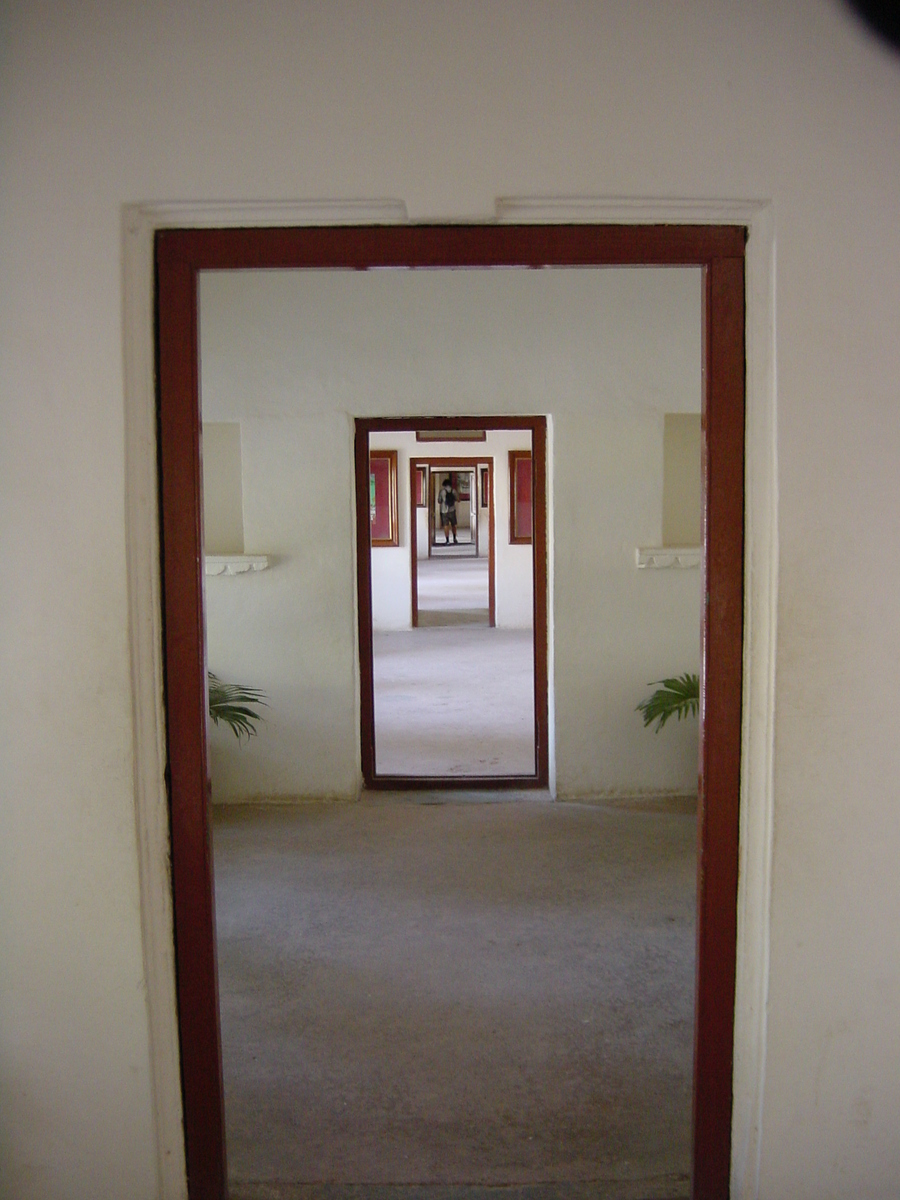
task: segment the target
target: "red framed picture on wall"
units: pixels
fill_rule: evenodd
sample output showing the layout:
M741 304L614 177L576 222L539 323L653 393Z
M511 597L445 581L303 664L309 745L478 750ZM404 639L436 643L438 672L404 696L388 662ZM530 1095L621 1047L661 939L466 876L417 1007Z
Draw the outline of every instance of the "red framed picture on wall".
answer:
M397 455L396 450L372 450L369 457L369 485L370 541L372 547L395 546L399 544L397 513L398 506Z
M532 452L512 450L509 454L510 524L510 544L529 544L532 540L533 517L532 486Z

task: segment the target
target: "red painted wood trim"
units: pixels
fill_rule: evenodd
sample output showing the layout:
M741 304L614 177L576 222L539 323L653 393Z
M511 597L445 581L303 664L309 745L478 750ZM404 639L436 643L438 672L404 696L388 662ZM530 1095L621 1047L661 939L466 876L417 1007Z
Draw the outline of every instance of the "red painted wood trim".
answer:
M673 265L699 265L717 257L743 257L744 230L734 226L610 225L472 225L431 225L165 230L158 235L175 256L202 263L206 269L272 268L309 267L364 269L371 266L472 267L500 266Z
M527 416L481 415L458 418L436 417L382 417L365 419L372 431L385 432L413 432L417 430L452 430L462 427L464 421L466 429L481 426L487 430L522 430L530 428L529 421L534 419ZM421 449L417 449L416 456L419 461L423 461L429 457L426 443L421 445ZM478 457L476 452L454 459L461 464L470 463ZM482 444L472 442L472 446L476 448Z
M494 461L492 456L487 462L488 488L488 527L489 549L489 627L496 628L496 610L495 539L494 500L493 488L494 484Z
M361 763L363 778L367 783L375 774L374 701L371 576L371 567L368 532L369 512L369 427L365 422L357 421L355 436L355 467L357 536L356 540L360 682Z
M546 420L542 417L532 427L533 599L535 735L536 772L540 787L547 787L549 783L548 649L548 558L547 519Z
M375 547L395 547L399 545L399 492L398 469L398 455L396 450L376 449L370 450L369 459L369 473L371 473L371 460L374 458L386 460L388 464L388 495L389 517L389 533L387 537L379 537L371 536L371 521L370 525L370 546Z
M718 1200L729 1195L737 913L739 804L741 746L743 591L745 328L744 263L742 258L713 259L705 270L704 350L706 384L704 406L703 475L705 502L702 656L700 791L698 815L698 908L693 1115L693 1200Z
M508 454L509 525L509 541L511 545L532 543L534 518L533 514L534 504L534 492L533 465L532 469L532 530L526 535L520 534L517 530L516 512L518 489L518 462L527 459L530 463L532 459L532 451L510 450Z
M463 784L466 791L499 791L512 790L523 791L541 789L547 786L536 776L467 775L463 777L435 776L401 776L377 775L365 787L373 792L384 791L438 791L459 792Z
M413 628L418 628L417 565L418 560L417 551L418 534L414 508L416 489L416 469L424 466L429 468L429 480L427 503L428 518L429 558L432 557L433 485L433 473L430 468L449 466L467 466L475 462L478 466L486 465L489 483L488 525L489 604L489 627L496 627L495 551L494 540L492 479L493 475L493 456L485 454L481 456L431 458L419 455L410 458L410 488L412 517L410 540L411 551L412 623ZM476 489L478 485L478 476L476 470ZM478 549L478 541L476 536L476 554ZM480 501L480 496L476 496L476 501Z
M745 230L735 227L684 226L489 226L167 230L157 233L161 501L173 886L187 1160L191 1200L225 1196L224 1128L212 903L212 864L206 808L206 711L202 600L202 538L197 391L196 270L278 267L641 265L697 265L706 267L707 494L705 575L710 598L704 628L702 773L699 870L693 1193L696 1200L721 1200L728 1195L733 1041L742 648L744 319L743 268ZM357 447L357 520L367 517L367 459ZM368 580L368 554L357 560L359 578ZM491 787L522 787L521 780L491 780ZM433 781L405 779L395 786L435 786ZM371 623L360 620L360 656L364 657L364 631Z
M167 734L176 959L186 1159L191 1200L217 1200L225 1194L226 1175L222 1073L214 916L214 899L207 756L207 684L203 602L202 485L197 347L196 276L189 265L162 253L157 262L159 421Z
M361 523L360 488L365 488L365 519L368 520L368 444L371 431L411 432L421 428L450 429L462 427L459 418L360 418L356 419L357 567L360 684L361 762L365 786L372 790L386 790L483 788L546 788L549 783L549 738L547 592L546 455L546 418L542 416L465 417L466 428L530 430L532 438L532 458L541 453L541 473L534 468L532 504L534 515L533 560L534 614L533 639L534 654L535 774L506 777L490 776L399 776L378 774L374 729L374 692L371 578L367 524ZM460 456L411 458L411 491L414 487L414 468L423 462L443 466L467 466L478 460L477 453ZM490 625L495 625L495 549L492 493L490 516L489 578ZM411 553L415 554L416 531L410 530ZM413 580L418 570L415 562L412 567ZM361 475L360 462L366 463Z
M422 461L410 457L410 558L411 600L411 623L413 628L418 628L418 596L417 592L418 562L417 548L418 538L418 508L417 504L418 484L418 471Z

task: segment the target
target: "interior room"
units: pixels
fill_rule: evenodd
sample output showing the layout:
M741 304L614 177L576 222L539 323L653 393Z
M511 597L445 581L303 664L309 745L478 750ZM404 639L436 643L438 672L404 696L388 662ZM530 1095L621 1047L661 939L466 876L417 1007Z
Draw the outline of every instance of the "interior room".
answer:
M168 767L181 730L166 723L154 246L174 229L505 228L521 223L640 232L737 226L745 235L745 409L739 863L735 1000L721 1016L734 1041L728 1174L714 1200L889 1200L900 1177L900 823L897 818L900 627L900 337L900 56L860 15L867 0L603 0L457 0L114 3L109 0L4 0L0 22L0 452L3 504L2 657L5 680L0 860L0 1193L21 1200L194 1200L187 1166L184 1077L198 1043L180 1038ZM701 596L698 571L631 566L635 546L659 550L659 475L630 497L618 467L651 448L635 426L632 456L606 415L585 423L567 333L538 363L518 347L509 394L478 397L487 371L462 372L445 392L410 392L400 371L389 396L367 397L367 373L353 366L352 388L335 376L299 418L222 407L210 423L236 424L245 461L243 543L245 574L207 574L211 664L223 677L267 690L266 722L250 746L214 729L216 813L254 796L332 796L335 810L353 805L361 783L351 430L358 414L446 412L526 412L551 416L551 723L556 813L604 789L692 787L695 765L686 724L645 731L633 709L648 682L689 662L696 645L686 606L670 664L648 639L673 586ZM649 359L615 322L634 305L622 294L606 313L616 331L603 362L625 347L652 398ZM587 477L628 500L605 524L583 531ZM596 617L608 599L632 612L642 637L615 637ZM250 361L243 396L268 396L265 343ZM267 474L297 511L293 530L262 499ZM335 496L306 520L312 492ZM421 820L448 818L450 809L421 806Z
M206 575L209 668L222 678L262 688L267 695L265 731L250 753L216 730L211 745L216 801L317 796L355 798L359 787L353 454L353 422L359 418L547 416L550 629L551 793L571 798L696 791L697 736L683 725L668 729L666 739L648 737L634 711L651 681L699 668L699 558L645 555L663 544L666 414L699 414L701 391L700 271L694 268L539 271L204 272L199 293L203 424L239 424L244 555L267 561L265 569ZM372 434L374 448L398 451L398 543L371 550L373 621L379 633L411 629L409 453L394 435ZM530 546L510 539L508 487L495 480L495 625L520 630L531 623ZM513 430L489 434L496 471L504 475L510 452L529 447Z
M635 710L651 679L699 668L700 412L700 274L688 268L650 271L203 275L200 305L205 521L220 541L207 541L208 660L218 675L262 689L267 699L256 737L241 742L225 727L211 730L218 949L230 1189L237 1198L276 1183L593 1186L605 1198L686 1196L689 1185L695 919L697 720L687 719L654 736ZM321 717L322 694L306 688L312 662L349 633L325 615L323 569L336 567L335 509L347 515L335 418L363 410L423 404L423 425L435 410L468 416L468 426L516 417L509 401L531 377L531 405L545 407L552 430L553 489L540 503L569 505L570 529L554 538L574 558L555 586L590 580L597 594L588 636L607 645L594 684L631 744L624 754L583 746L576 768L592 774L583 791L491 790L491 783L535 776L532 433L526 426L471 431L371 430L364 548L370 568L376 774L413 778L418 790L366 793L360 801L306 781L318 757L303 752ZM435 498L447 478L459 492L465 537L447 547ZM555 651L588 631L568 631L551 604ZM467 333L448 358L443 331L464 319ZM604 414L588 445L582 411ZM454 791L430 792L428 779L456 782ZM637 368L622 337L645 352ZM551 373L566 361L566 388Z
M512 528L514 463L524 464L530 485L532 444L530 428L482 429L480 494L474 494L479 465L465 463L466 439L454 440L453 432L410 430L369 432L370 458L387 452L398 459L400 478L411 480L399 503L398 546L374 536L378 512L372 511L372 535L363 549L371 565L372 668L374 673L374 767L378 777L527 778L537 775L535 732L535 689L547 684L535 681L534 572L531 511L520 511L521 533ZM438 502L445 483L460 491L456 526L443 526ZM424 463L421 454L424 438L432 455Z

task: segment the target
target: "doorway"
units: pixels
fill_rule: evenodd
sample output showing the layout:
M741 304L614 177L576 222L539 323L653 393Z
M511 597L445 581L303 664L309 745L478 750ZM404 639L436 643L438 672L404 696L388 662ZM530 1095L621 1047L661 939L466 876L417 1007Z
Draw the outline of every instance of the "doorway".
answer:
M432 460L429 465L428 480L428 522L429 528L428 557L436 557L444 552L466 557L478 557L478 534L477 511L471 500L475 493L474 477L476 465L460 462L449 467L447 473L435 474L431 468L441 466L440 460ZM445 526L441 506L441 494L446 487L454 498L454 515L456 519L452 526ZM449 551L452 533L452 544L459 550Z
M732 1049L736 917L743 589L744 230L730 227L486 226L482 227L168 231L157 234L160 425L168 755L170 776L173 889L188 1172L192 1196L224 1194L225 1181L207 797L200 493L197 375L197 274L202 268L304 266L494 266L697 264L704 271L705 395L704 452L705 522L701 777L699 839L697 1031L694 1082L694 1196L727 1196L730 1158Z
M362 767L366 787L379 789L546 788L549 774L547 632L546 421L543 417L466 418L461 438L459 420L441 417L366 419L356 420L357 558ZM501 547L506 600L501 609L501 629L497 628L497 552L494 525L494 460L500 447L504 461L504 511L508 508L510 491L506 461L528 465L529 507L520 542ZM399 517L407 550L374 536L384 514L373 500L379 456L399 454L404 474L408 458L410 487ZM446 479L460 489L459 507L467 530L445 543L437 500ZM457 451L472 437L485 437L485 453L420 456L417 448L426 440ZM395 593L410 588L411 616L396 620ZM439 687L454 716L443 722L432 701ZM504 660L503 674L495 671L495 651ZM384 566L387 548L394 556L394 569ZM428 592L420 612L420 583ZM382 503L390 513L391 497L385 494Z
M458 556L480 560L484 570L477 573L478 579L486 570L485 585L475 597L476 604L455 606L470 611L483 610L488 625L494 628L496 621L493 484L493 457L485 455L478 459L454 458L414 458L410 464L410 511L415 514L410 524L411 616L413 629L420 625L420 612L442 611L440 605L427 595L427 587L420 590L423 561L438 556L442 540L446 546L439 515L440 480L447 478L454 487L458 476L465 475L468 513L467 529L460 528L459 539L461 548ZM423 615L422 622L427 623L431 618Z

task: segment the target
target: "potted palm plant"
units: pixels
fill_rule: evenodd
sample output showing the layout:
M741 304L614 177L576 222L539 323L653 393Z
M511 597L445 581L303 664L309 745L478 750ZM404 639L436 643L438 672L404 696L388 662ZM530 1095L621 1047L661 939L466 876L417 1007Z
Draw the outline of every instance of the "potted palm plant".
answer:
M245 735L248 739L257 733L256 723L263 718L253 705L266 705L265 693L260 690L237 684L223 683L213 672L208 672L209 714L214 724L219 725L220 721L227 725L234 733L239 742Z
M685 673L677 677L663 679L649 685L657 688L651 695L636 706L636 711L642 712L645 728L656 721L655 733L659 731L673 715L679 720L692 715L697 715L699 711L699 674Z

